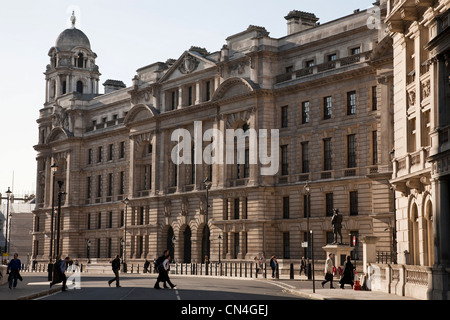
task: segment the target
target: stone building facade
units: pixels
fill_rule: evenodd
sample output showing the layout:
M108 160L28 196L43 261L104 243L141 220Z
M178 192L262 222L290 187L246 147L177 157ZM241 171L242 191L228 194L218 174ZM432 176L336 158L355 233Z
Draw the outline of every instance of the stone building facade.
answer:
M309 226L314 232L315 258L324 259L325 253L321 247L332 241L331 217L333 208L338 208L344 216L343 230L344 242L355 245L354 258L363 257L358 238L377 235L379 251L393 252L394 203L389 181L392 175L390 152L393 144L392 117L392 45L379 29L368 26L369 12L361 11L324 24L313 14L294 10L286 16L288 34L281 38L272 38L264 27L250 26L242 32L229 36L221 50L212 53L203 48L192 47L175 59L154 63L137 70L131 87L125 87L121 81L109 80L104 83L106 94L99 94L99 69L95 62L96 56L86 35L74 27L63 31L49 53L51 62L45 71L47 84L46 99L38 120L39 141L35 148L37 152L37 184L33 255L39 261L48 261L50 251L77 258L104 261L117 254L124 255L127 260L139 261L155 257L168 247L178 262L218 261L219 245L222 259L252 259L256 256L277 256L284 259L298 259L311 253L300 245L305 241ZM269 141L263 148L248 137L239 149L239 136L224 144L227 129L238 133L256 133L256 142ZM60 206L59 241L50 230L58 224L56 217ZM176 164L172 159L175 154L191 161ZM266 174L273 166L277 169L274 174ZM383 3L378 11L384 13Z
M450 1L429 1L396 0L388 2L388 14L386 20L393 40L394 60L394 137L395 155L393 159L393 174L391 182L395 186L398 251L399 266L393 273L405 273L405 280L396 289L399 293L423 298L448 299L449 286L450 244L449 234L450 222L449 217L448 160L448 128L450 119L448 108L450 104L449 85L449 67Z

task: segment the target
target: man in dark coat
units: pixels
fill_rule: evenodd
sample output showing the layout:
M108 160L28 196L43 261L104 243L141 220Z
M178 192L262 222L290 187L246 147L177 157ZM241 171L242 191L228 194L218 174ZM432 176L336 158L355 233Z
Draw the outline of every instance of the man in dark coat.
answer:
M159 257L155 262L155 267L158 271L159 274L155 284L154 287L156 289L161 289L159 286L159 282L164 282L165 280L165 271L163 266L163 262L166 260L169 255L169 250L165 250L162 256Z
M111 283L115 281L116 281L116 287L121 287L119 281L120 260L120 259L119 255L117 255L115 259L110 262L112 265L112 269L115 276L113 279L109 280L108 281L108 285L111 286Z

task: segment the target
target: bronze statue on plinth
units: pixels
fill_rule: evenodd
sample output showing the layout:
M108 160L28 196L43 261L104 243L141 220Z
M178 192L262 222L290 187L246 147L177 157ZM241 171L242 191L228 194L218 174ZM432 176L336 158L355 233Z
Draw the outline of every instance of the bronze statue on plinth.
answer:
M333 225L334 240L333 244L343 244L342 238L342 234L341 232L342 228L342 224L343 218L342 214L340 214L338 209L336 208L334 209L333 210L333 215L331 221L332 227ZM340 238L340 242L337 241L337 237L339 233Z

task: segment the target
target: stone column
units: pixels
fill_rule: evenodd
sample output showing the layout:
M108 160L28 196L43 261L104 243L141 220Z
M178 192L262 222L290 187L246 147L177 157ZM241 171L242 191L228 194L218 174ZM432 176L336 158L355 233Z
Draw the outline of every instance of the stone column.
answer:
M359 239L363 244L363 272L367 274L367 265L370 263L375 263L376 261L376 244L379 239L379 237L371 236L364 236L359 238Z

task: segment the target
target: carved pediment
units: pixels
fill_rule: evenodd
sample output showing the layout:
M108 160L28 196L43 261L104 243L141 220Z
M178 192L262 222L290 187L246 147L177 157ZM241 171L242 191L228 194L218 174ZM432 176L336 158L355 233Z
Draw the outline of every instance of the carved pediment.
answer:
M160 83L178 78L216 66L215 62L206 58L196 51L185 51L181 57L171 66L163 77L159 81Z

